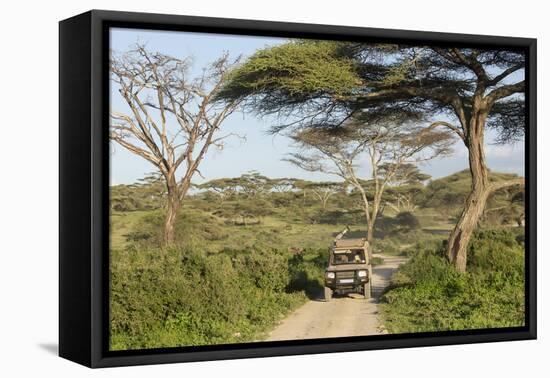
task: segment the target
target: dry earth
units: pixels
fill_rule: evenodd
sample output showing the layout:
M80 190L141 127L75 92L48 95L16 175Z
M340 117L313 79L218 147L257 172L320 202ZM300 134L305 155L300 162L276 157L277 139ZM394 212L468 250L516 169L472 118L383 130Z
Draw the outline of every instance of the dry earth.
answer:
M389 283L391 276L402 263L406 261L405 257L374 254L384 259L384 264L373 267L373 298L369 300L363 299L361 295L353 294L339 296L335 295L330 302L325 302L322 297L309 301L287 317L269 334L267 341L338 337L382 334L386 332L379 321L378 300L384 289Z

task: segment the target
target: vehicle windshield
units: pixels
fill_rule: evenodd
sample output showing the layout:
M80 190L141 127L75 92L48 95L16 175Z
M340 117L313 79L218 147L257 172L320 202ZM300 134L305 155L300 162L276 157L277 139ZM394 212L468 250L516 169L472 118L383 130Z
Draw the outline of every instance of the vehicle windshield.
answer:
M332 264L336 265L345 264L365 264L365 255L363 249L349 249L347 250L334 250L332 256Z

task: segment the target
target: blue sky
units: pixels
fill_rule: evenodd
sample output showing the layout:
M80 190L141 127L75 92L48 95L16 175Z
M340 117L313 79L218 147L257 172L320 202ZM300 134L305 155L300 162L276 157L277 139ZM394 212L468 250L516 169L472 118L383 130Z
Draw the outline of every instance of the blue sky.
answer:
M225 148L221 151L211 150L199 169L206 180L223 177L234 177L255 169L268 177L293 177L311 180L337 180L337 178L319 173L310 173L299 169L282 160L288 152L293 151L290 140L283 136L274 136L266 134L269 127L276 123L272 118L257 118L253 115L239 112L230 116L223 125L224 131L246 136L246 142L236 138L228 139ZM145 43L148 49L177 57L193 56L193 66L192 73L197 74L203 66L213 61L227 51L235 58L239 55L248 56L258 49L283 43L286 39L179 32L170 32L111 28L111 48L118 52L126 51L138 42ZM130 184L156 169L142 158L131 153L115 143L111 143L111 184ZM493 144L495 134L488 130L486 152L489 168L496 171L524 174L524 143L502 146ZM420 166L421 170L435 178L445 176L468 167L467 151L461 142L456 142L452 156L437 159ZM114 87L111 93L111 109L127 113L129 110ZM364 178L368 173L368 167L359 165L359 172ZM197 183L206 181L197 176L192 180Z

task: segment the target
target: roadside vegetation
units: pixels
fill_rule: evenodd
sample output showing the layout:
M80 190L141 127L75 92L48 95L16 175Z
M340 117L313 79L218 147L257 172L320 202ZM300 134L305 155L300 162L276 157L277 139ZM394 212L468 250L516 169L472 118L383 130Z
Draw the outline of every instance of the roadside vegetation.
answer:
M174 225L175 244L168 247L163 245L164 197L155 180L148 180L132 185L112 186L111 237L111 350L118 350L255 341L260 339L284 316L309 299L320 299L328 248L335 235L346 226L351 227L350 237L364 236L366 231L360 201L355 201L356 192L338 189L325 201L312 191L320 186L298 180L284 179L288 188L280 192L283 179L267 178L255 172L223 181L234 183L224 194L211 182L195 188L183 205ZM522 321L521 308L517 307L523 285L522 260L512 258L522 251L521 230L514 221L519 215L518 193L503 191L489 200L497 210L484 217L483 228L502 231L483 231L472 248L471 268L465 277L446 262L441 244L448 234L469 186L467 173L461 172L450 176L420 184L409 194L405 188L390 187L383 199L384 206L375 229L374 252L390 255L406 255L412 258L396 275L392 288L384 298L384 313L387 328L392 332L409 332L432 329L453 329L514 324ZM415 207L398 213L396 194L409 196ZM460 305L476 306L476 300L483 301L470 317L463 318L465 311L456 312ZM477 318L489 309L493 310L494 317ZM452 295L457 306L444 309ZM373 265L382 264L384 259L374 256ZM491 245L490 240L505 237L504 241ZM495 180L506 179L510 176L494 174ZM511 260L506 264L499 256L509 256ZM503 282L507 282L506 291L501 291ZM506 269L499 273L502 263Z
M522 229L481 230L476 232L468 248L470 255L467 272L461 275L445 258L445 242L419 243L405 252L411 257L393 277L391 285L382 297L381 306L384 324L389 333L403 333L512 327L524 326L525 301L524 294L524 234Z
M111 350L119 350L242 342L256 340L284 314L303 303L309 290L316 290L322 281L324 265L320 251L308 250L304 254L294 255L287 251L269 249L259 246L244 250L227 250L217 253L208 252L202 245L191 245L184 248L177 247L113 250L111 257L115 262L111 269Z

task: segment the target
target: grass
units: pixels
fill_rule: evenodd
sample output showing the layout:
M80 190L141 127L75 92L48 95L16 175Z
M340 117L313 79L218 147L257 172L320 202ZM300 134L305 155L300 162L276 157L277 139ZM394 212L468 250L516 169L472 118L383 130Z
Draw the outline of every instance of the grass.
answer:
M384 259L378 256L374 256L370 261L372 265L372 266L376 266L384 264Z
M110 238L111 248L118 249L123 248L128 245L128 234L132 233L136 228L137 224L141 221L142 218L151 213L149 211L113 212L111 214L111 229Z
M524 259L523 230L485 230L477 232L470 244L468 265L466 274L459 273L443 258L444 244L436 241L418 244L409 251L411 258L392 278L392 283L381 299L381 310L385 326L390 333L402 333L510 327L524 326Z
M305 224L285 222L279 218L272 216L262 217L259 224L245 226L228 223L222 218L205 214L192 208L185 208L182 212L176 233L186 242L193 232L196 239L207 239L209 250L218 251L229 248L240 248L264 242L283 248L328 248L335 235L347 225L321 224ZM111 219L111 246L118 249L126 247L139 238L137 234L145 234L147 239L151 240L151 245L158 245L160 235L159 231L163 216L161 211L135 211L123 213L113 213ZM202 229L202 235L196 235L201 233L192 226L190 222ZM210 236L203 234L210 232Z

